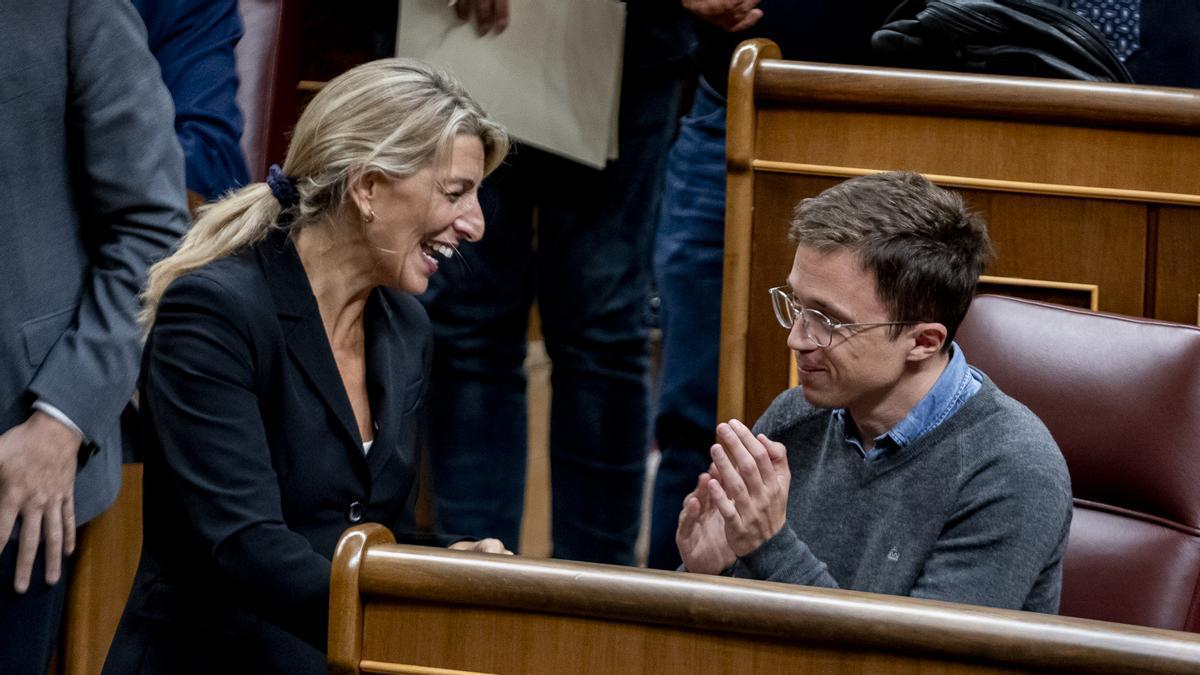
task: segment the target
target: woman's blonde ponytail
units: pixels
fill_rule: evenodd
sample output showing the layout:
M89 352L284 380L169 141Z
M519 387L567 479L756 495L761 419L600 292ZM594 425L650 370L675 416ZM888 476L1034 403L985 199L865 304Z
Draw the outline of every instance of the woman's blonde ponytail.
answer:
M279 215L281 207L265 183L254 183L239 190L216 202L202 206L198 212L196 221L182 240L174 253L151 267L146 288L143 294L143 309L138 317L144 331L148 331L154 319L158 303L167 287L176 279L193 270L259 242L266 237Z

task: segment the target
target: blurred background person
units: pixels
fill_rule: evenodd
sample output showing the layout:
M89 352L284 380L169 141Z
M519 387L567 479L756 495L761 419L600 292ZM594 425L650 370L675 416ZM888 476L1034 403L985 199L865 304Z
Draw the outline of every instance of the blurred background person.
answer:
M551 361L550 463L552 506L552 552L555 557L632 565L639 525L648 441L650 247L666 155L677 117L687 74L691 37L686 15L675 2L628 1L619 120L619 157L599 171L522 144L485 185L480 197L494 233L478 245L463 248L463 263L434 279L424 299L433 321L436 342L429 443L437 524L440 530L517 541L524 501L528 427L524 363L531 305L536 301L547 352ZM479 20L481 6L494 17L496 2L461 0L455 5L465 19ZM495 19L478 23L480 31L502 27ZM523 20L512 14L505 25Z
M240 144L243 127L243 116L236 103L238 84L234 49L244 34L236 0L132 0L146 26L149 46L157 61L175 106L175 129L185 157L186 183L192 205L214 200L229 190L243 186L250 180Z
M1110 46L1128 69L1136 84L1200 88L1200 3L1187 0L1048 0L1053 4L1073 11L1091 22L1105 37Z

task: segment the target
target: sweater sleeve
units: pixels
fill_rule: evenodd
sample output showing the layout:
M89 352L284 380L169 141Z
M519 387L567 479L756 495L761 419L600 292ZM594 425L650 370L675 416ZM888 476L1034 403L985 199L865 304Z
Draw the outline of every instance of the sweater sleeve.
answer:
M765 542L756 550L738 559L733 568L734 577L830 588L839 588L838 582L828 573L826 563L817 558L791 527L788 523L773 537Z
M138 293L151 263L166 254L188 227L181 154L171 130L171 103L145 42L145 32L128 2L95 2L72 2L69 23L69 87L65 122L69 141L61 160L79 169L72 181L82 214L79 225L91 259L73 320L50 349L28 388L32 397L55 407L92 440L108 439L134 389L141 349L137 320ZM50 248L76 244L47 240Z

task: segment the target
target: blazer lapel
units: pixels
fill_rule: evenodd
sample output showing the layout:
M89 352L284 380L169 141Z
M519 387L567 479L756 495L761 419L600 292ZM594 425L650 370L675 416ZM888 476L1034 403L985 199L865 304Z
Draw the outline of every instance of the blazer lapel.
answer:
M302 371L340 426L344 436L356 447L360 457L362 443L349 401L320 317L318 306L302 264L288 235L283 232L272 233L258 249L261 264L274 300L288 350L297 366Z
M376 422L376 433L375 442L367 458L372 478L376 478L395 452L401 430L399 426L402 418L408 359L403 349L397 349L396 340L402 333L394 324L396 318L379 288L372 293L365 317L367 382L373 417Z

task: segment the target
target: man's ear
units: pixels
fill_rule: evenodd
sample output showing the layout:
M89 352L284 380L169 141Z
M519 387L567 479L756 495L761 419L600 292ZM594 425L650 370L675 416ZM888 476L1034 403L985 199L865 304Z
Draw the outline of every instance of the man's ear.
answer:
M913 343L908 354L908 361L919 361L933 357L941 351L946 342L948 335L948 330L943 324L935 322L915 324L912 328L912 337Z

